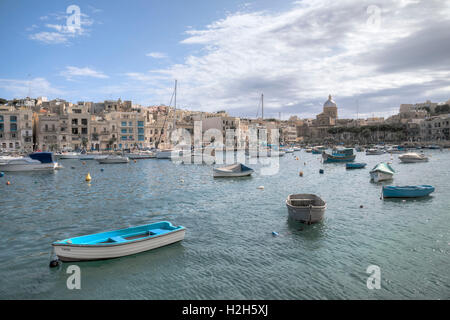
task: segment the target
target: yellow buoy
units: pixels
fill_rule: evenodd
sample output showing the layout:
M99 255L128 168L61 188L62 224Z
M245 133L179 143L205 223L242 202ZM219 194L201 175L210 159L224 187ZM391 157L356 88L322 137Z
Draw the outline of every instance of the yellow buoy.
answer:
M89 182L90 180L91 182L91 178L90 173L88 173L85 179L85 180Z

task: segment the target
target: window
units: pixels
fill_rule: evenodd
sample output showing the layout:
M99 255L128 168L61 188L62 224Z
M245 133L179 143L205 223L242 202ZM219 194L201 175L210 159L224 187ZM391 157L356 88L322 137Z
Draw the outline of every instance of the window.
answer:
M81 131L82 134L87 134L88 133L87 130L88 132L87 128L82 128Z
M122 144L119 144L119 148L122 149Z
M140 134L144 134L144 128L138 128L138 133Z
M125 122L121 122L121 126L126 126L128 124Z
M78 128L72 128L72 134L78 134Z
M143 127L144 125L144 121L138 121L138 127Z
M3 122L4 120L4 119L3 115L0 115L0 122Z
M78 119L72 119L72 125L78 125Z
M129 126L132 126L133 125L132 122L129 122Z
M2 123L0 123L0 132L3 132L4 130L4 124Z
M133 133L133 128L129 128L129 133Z
M84 126L88 125L88 120L86 119L81 119L81 121L82 125L86 125Z
M10 116L10 122L17 122L17 116Z
M122 130L121 128L121 133L127 133L127 129L123 128Z
M124 141L128 140L127 139L127 136L121 136L121 140Z
M10 126L10 131L17 131L17 124L15 123L11 123Z
M138 137L138 141L144 141L145 140L144 135L139 135Z
M24 115L24 120L28 120L28 115Z
M129 140L134 140L133 136L129 136Z

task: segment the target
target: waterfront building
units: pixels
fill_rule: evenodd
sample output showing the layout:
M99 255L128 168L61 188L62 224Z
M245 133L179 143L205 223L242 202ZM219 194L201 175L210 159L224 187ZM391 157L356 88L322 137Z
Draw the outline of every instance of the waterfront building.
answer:
M33 149L33 113L31 109L22 107L18 108L11 106L0 106L0 148L4 151L22 151L31 152Z
M427 118L420 123L420 128L422 142L423 141L449 140L450 136L450 114L442 114L444 115L435 116Z

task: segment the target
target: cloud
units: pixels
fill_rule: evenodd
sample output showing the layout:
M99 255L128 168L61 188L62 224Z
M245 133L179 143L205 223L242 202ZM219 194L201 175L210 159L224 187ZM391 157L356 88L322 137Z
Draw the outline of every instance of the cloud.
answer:
M89 36L91 31L88 27L92 26L95 22L86 14L80 11L80 25L74 27L67 22L71 14L67 14L62 12L48 14L50 15L40 17L40 20L46 21L52 19L57 22L64 22L62 23L47 23L42 27L50 30L41 31L29 34L29 38L36 41L47 44L70 44L72 40L80 36ZM29 32L39 28L36 24L26 29Z
M152 71L166 79L168 92L174 78L179 80L179 103L208 111L225 109L236 115L255 116L260 94L265 93L267 116L278 116L278 112L297 114L301 116L313 116L321 111L323 103L331 92L337 102L340 116L356 116L355 102L359 99L360 112L388 112L401 103L409 101L417 102L429 96L430 92L442 93L441 87L446 87L446 79L450 78L448 58L450 3L438 0L418 1L404 1L379 0L376 4L380 15L373 17L373 11L367 9L374 2L346 0L332 2L323 0L304 0L296 3L288 10L282 12L260 11L233 13L200 29L188 29L181 45L200 47L199 53L187 56L183 63ZM432 99L444 99L444 95L436 95Z
M26 97L29 93L33 96L58 96L65 94L66 92L52 86L49 81L41 77L37 77L29 80L7 79L0 79L0 88L6 91L11 93L15 97Z
M147 53L146 56L151 57L157 59L162 59L167 58L167 55L163 53L159 52L150 52L152 53Z
M65 70L60 73L60 75L64 76L67 80L70 80L75 77L88 77L104 79L109 77L103 73L92 69L87 67L82 68L71 66L67 66Z

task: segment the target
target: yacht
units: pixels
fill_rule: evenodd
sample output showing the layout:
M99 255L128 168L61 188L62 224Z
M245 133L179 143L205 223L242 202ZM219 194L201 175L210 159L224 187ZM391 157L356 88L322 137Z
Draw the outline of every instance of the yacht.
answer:
M59 167L58 163L54 159L53 153L47 152L39 152L37 153L32 153L27 157L15 158L7 160L0 164L0 171L31 171L54 170Z

